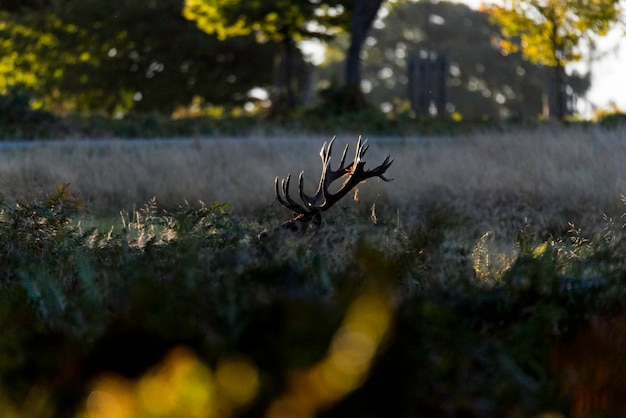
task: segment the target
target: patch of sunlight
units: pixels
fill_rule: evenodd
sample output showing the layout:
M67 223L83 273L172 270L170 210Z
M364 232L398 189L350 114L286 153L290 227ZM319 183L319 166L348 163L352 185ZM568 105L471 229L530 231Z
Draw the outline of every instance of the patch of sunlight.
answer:
M499 281L503 277L504 273L508 271L517 259L517 250L514 248L504 248L496 242L493 231L488 231L480 237L474 246L471 256L473 268L477 278L485 284L493 284Z
M254 400L257 394L259 378L257 367L244 358L228 358L220 361L215 371L210 370L188 349L180 347L173 350L162 363L149 371L136 382L114 375L104 375L97 380L78 418L92 418L175 417L202 418L230 416L233 411L244 407Z
M219 418L233 416L248 408L259 393L260 381L259 369L246 357L232 355L219 359L213 370L200 361L190 349L179 346L170 352L161 363L150 369L140 378L133 380L111 373L106 373L96 378L76 418L179 418ZM375 357L389 330L393 314L393 302L387 293L370 291L359 296L350 306L341 325L332 339L326 356L318 363L307 369L294 371L285 392L271 403L265 415L269 418L313 418L318 412L331 406L359 387L366 379ZM0 407L3 411L2 417L17 418L31 416L3 399L0 392Z
M218 393L222 396L223 400L227 402L231 409L235 409L248 404L254 399L258 391L259 385L259 374L256 366L247 359L243 357L228 357L219 361L215 373L216 384Z
M534 248L532 254L533 254L533 258L540 258L544 255L550 244L546 241L539 245Z
M225 113L225 108L221 106L210 106L206 108L206 115L209 117L218 119L224 117Z
M96 386L88 396L85 407L85 412L79 415L79 418L131 418L135 413L135 403L132 394L132 388L130 382L116 375L107 375L100 378Z
M359 387L367 376L374 358L389 328L392 316L392 307L390 302L383 294L367 293L354 300L342 324L332 340L326 357L309 369L296 372L290 382L287 392L272 403L266 416L270 418L297 418L314 417L319 411L329 407Z

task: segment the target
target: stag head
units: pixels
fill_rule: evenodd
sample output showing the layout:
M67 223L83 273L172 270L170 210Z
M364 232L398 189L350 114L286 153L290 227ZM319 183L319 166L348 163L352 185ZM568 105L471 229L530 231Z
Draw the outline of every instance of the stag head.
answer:
M294 217L280 226L293 231L303 231L312 223L318 227L322 221L322 213L329 209L359 184L372 177L378 177L387 182L394 180L383 175L393 162L388 155L380 165L370 170L366 170L363 158L368 149L367 140L363 141L359 138L357 143L354 161L345 167L345 161L349 146L345 147L338 167L335 171L330 167L332 149L335 137L329 143L322 146L320 153L322 164L322 172L316 193L312 196L305 193L303 186L303 171L299 176L299 191L300 203L290 196L290 186L291 174L282 180L279 187L278 176L275 180L275 191L278 201L287 208L293 211ZM345 178L340 188L334 192L329 191L330 186L336 179Z

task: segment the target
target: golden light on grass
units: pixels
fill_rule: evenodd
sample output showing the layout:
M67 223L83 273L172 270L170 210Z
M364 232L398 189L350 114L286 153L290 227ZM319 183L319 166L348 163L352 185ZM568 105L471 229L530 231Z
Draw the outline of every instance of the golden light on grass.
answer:
M136 381L132 381L112 374L105 375L97 380L86 401L84 409L78 418L132 418L136 417L157 418L222 418L231 416L254 401L259 389L260 381L258 368L245 357L231 356L220 359L214 370L210 370L190 350L181 347L173 350L162 362ZM285 393L272 402L267 412L267 418L297 418L314 417L316 413L331 406L359 387L367 377L372 364L391 323L393 311L392 303L385 292L368 292L358 297L350 306L343 322L332 339L326 356L318 363L307 369L294 372Z
M247 359L243 357L228 357L220 360L217 365L215 373L215 379L218 393L223 401L228 404L229 409L237 409L248 405L256 396L259 386L259 374L255 365Z
M504 275L514 264L518 258L519 248L516 243L498 241L492 231L488 231L481 236L474 245L471 253L472 265L476 278L486 285L492 285L502 280Z
M176 416L180 414L192 418L202 418L215 402L213 394L214 390L214 381L211 371L205 366L189 351L183 348L178 348L171 352L161 365L141 378L135 389L142 410L146 411L151 416Z
M255 366L244 358L227 358L220 361L215 371L211 371L190 350L181 347L173 350L162 362L136 381L131 381L115 375L106 375L97 380L86 402L84 410L78 418L133 418L137 417L156 418L198 418L227 417L254 400L258 389L258 372Z
M54 416L54 406L55 408L54 398L45 385L37 385L30 388L27 397L22 399L22 403L16 402L16 398L8 394L11 392L0 386L0 418L50 418Z
M285 394L274 401L268 410L267 418L303 418L314 417L316 413L331 406L359 387L366 378L376 354L389 328L392 315L392 304L384 293L367 293L354 300L342 324L331 341L327 355L318 363L306 370L297 371L293 374L288 388Z
M105 375L100 378L96 387L89 395L86 402L85 412L78 416L81 418L133 418L136 414L136 405L132 393L132 387L129 381L118 376L112 375Z

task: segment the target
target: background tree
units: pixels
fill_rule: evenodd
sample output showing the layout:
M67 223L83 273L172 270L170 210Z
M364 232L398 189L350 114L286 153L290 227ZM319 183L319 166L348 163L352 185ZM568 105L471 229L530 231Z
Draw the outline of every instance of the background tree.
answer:
M345 73L345 104L348 110L355 110L365 105L362 94L361 85L362 78L361 69L361 54L366 37L384 1L385 0L356 0L349 4L351 15L349 28L350 38L350 44L347 51Z
M249 100L248 92L254 87L268 87L273 81L272 61L276 51L274 45L256 45L254 37L248 36L223 41L196 30L195 25L182 17L183 0L165 0L159 1L139 0L132 2L120 0L69 0L62 2L33 2L33 7L13 7L1 13L6 24L1 27L0 90L10 84L28 90L46 107L62 111L73 110L111 113L130 110L170 112L179 106L187 106L195 97L216 105L237 105Z
M297 45L298 41L315 38L324 39L338 31L343 18L343 8L335 8L340 2L334 1L304 0L300 1L284 0L225 1L221 0L185 0L183 15L188 19L196 22L197 26L206 33L216 35L222 40L237 36L254 35L260 44L272 42L282 45L282 60L278 67L276 87L273 96L275 109L291 108L297 104L296 91L296 61L301 54Z
M621 17L621 9L619 0L574 1L558 0L506 0L503 5L492 5L486 8L493 20L501 26L502 37L499 42L503 52L508 53L519 51L532 62L552 67L554 71L553 75L556 88L556 117L562 119L565 115L565 68L568 63L579 61L583 55L583 44L593 48L593 36L604 36Z
M423 57L445 56L450 61L450 72L448 76L448 111L457 113L467 120L491 119L498 118L535 119L542 111L542 95L547 68L524 60L520 53L502 54L499 48L493 45L492 38L499 35L499 28L490 22L487 14L457 3L428 1L407 2L393 4L379 26L372 29L366 40L366 47L363 54L363 77L369 102L378 104L385 110L399 111L406 106L408 95L408 62L410 54L417 54ZM342 54L347 40L339 39L330 45L327 55L330 59L318 70L323 85L329 86L342 70ZM588 86L588 80L583 79L579 84L578 94L583 94Z
M364 105L361 89L361 56L364 40L385 0L305 0L301 1L287 0L258 0L245 2L213 0L186 0L183 15L189 19L197 22L199 28L211 34L217 34L221 39L248 34L255 34L259 42L273 41L283 44L283 59L280 67L275 99L278 108L286 107L291 108L297 103L294 84L296 70L293 59L299 52L296 42L307 39L318 39L326 41L340 33L350 33L350 43L347 49L341 104L345 109L358 109Z

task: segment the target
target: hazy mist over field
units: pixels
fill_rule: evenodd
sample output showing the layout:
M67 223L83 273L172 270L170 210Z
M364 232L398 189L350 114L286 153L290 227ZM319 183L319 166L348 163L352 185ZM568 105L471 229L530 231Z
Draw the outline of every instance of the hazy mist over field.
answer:
M621 130L555 128L504 132L491 132L454 136L395 138L369 137L370 150L365 157L367 168L376 167L388 153L395 161L387 174L396 180L392 183L370 180L359 186L360 203L345 200L342 205L358 207L366 213L374 202L377 208L409 220L419 216L420 209L432 205L450 206L462 213L479 219L496 221L506 213L517 212L517 216L534 213L535 222L563 222L598 217L605 213L618 214L622 209L620 197L626 190L626 144ZM41 198L61 184L67 184L83 200L88 211L97 215L115 215L121 210L139 208L154 196L163 207L174 207L186 202L229 202L234 214L250 217L269 209L288 215L274 200L274 179L298 174L304 169L305 191L314 192L320 173L319 148L331 137L310 137L294 138L238 138L154 141L101 141L94 144L72 141L0 151L1 198L6 202ZM336 141L331 166L336 167L344 145L349 143L348 160L352 159L357 137L339 136ZM292 182L293 191L297 193L297 182Z

